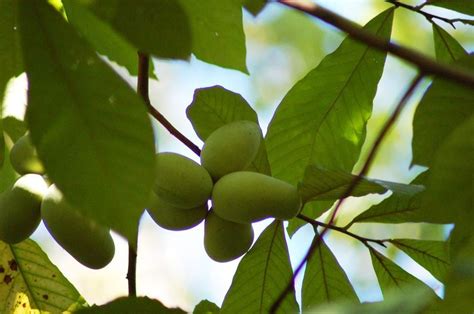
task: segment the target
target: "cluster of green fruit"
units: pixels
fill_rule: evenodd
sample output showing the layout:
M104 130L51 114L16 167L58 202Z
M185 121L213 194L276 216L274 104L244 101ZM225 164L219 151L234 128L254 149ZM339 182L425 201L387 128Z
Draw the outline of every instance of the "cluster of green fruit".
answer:
M201 165L181 155L173 153L158 153L157 158L157 177L151 202L147 211L158 225L171 230L185 230L193 227L205 220L204 246L207 253L215 261L226 262L237 258L246 253L252 244L254 236L252 223L270 217L285 220L295 217L301 208L301 200L296 187L273 177L247 170L256 157L262 141L262 134L258 124L248 121L237 121L225 125L214 131L205 141L201 154ZM208 211L209 198L212 202L212 209Z
M46 178L44 168L36 153L28 134L26 134L17 141L13 146L10 153L10 160L15 171L22 175L9 189L0 194L0 240L10 244L18 243L28 238L36 229L42 218L46 227L55 240L78 261L89 268L97 269L105 266L113 259L115 248L109 229L99 225L83 216L69 204L54 184L49 185Z

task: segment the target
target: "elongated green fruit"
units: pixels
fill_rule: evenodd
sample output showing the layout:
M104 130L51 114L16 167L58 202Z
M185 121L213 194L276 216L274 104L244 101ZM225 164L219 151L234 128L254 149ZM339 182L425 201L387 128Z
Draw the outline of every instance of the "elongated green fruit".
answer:
M4 191L0 196L0 240L11 244L20 242L26 239L35 231L39 224L41 219L40 210L41 202L48 188L47 184L40 175L32 174L27 174L17 180L11 189Z
M178 231L179 230L184 230L192 228L202 222L206 216L208 209L207 202L196 207L188 209L178 208L164 201L152 193L150 204L148 208L148 212L155 222L157 224L165 229Z
M42 218L46 227L55 240L80 263L90 268L97 269L104 267L112 260L115 252L115 248L113 240L108 229L83 216L76 210L69 205L59 190L52 184L43 200L41 207Z
M210 173L214 180L216 180L229 173L243 170L249 166L254 159L258 151L262 136L259 125L250 121L237 121L225 125L214 131L206 140L201 153L201 163Z
M10 154L10 160L13 167L18 174L35 173L40 174L44 174L44 169L43 165L39 159L35 148L32 144L29 134L25 134L25 135L18 139L12 148Z
M212 211L211 210L206 218L205 223L204 244L206 252L210 258L218 262L227 262L235 259L246 253L252 244L254 236L254 232L251 224L241 224L228 221L221 218Z
M242 171L229 174L221 178L215 185L212 195L213 206L216 214L227 220L240 223L252 223L270 217L285 220L295 217L299 211L301 204L301 200L296 187L278 179L263 174L252 172Z
M156 159L156 177L154 190L158 197L170 204L177 207L184 208L193 208L201 205L209 199L213 185L212 180L207 170L194 161L179 154L173 153L158 153Z

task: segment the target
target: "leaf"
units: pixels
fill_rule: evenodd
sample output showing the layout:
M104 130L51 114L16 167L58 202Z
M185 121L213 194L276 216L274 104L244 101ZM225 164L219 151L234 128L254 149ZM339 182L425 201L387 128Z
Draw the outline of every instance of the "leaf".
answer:
M334 302L343 299L360 302L347 276L332 253L326 245L323 240L321 240L314 253L307 263L302 286L302 312L308 311L315 306L321 304Z
M189 17L193 42L192 43L192 50L195 56L202 60L219 66L238 70L245 73L249 73L246 66L246 54L245 37L242 20L242 9L240 1L230 0L232 1L210 0L205 1L179 0Z
M267 0L243 0L244 8L254 16L257 16L265 7L267 3Z
M250 106L246 100L239 94L228 90L220 86L213 86L211 87L196 89L194 95L192 103L187 107L186 112L188 118L191 122L196 133L203 142L212 132L224 125L234 121L245 120L251 121L258 124L258 118L256 113ZM264 141L262 141L260 148L249 170L252 170L267 174L271 174Z
M104 305L98 306L93 306L89 308L78 311L78 313L105 314L128 313L174 313L176 314L187 313L179 308L168 308L163 305L160 301L146 297L121 297Z
M426 313L427 307L432 298L432 294L424 288L415 287L411 289L409 294L403 291L391 291L383 302L365 302L361 304L355 304L352 302L341 302L329 304L323 304L310 310L310 313L326 313L349 314L394 314L398 313L409 314L413 314Z
M82 0L76 1L87 8L98 17L111 26L116 32L120 34L133 45L136 49L146 53L152 54L160 58L187 59L190 55L192 46L191 39L191 30L185 10L179 2L174 0L136 0L132 1L126 0Z
M442 28L434 23L432 25L434 40L435 49L436 55L436 60L447 63L451 63L467 55L467 53L463 47L447 32Z
M29 239L14 245L9 245L0 241L0 313L14 313L16 308L20 311L28 308L55 313L78 308L85 305L85 302L78 292L68 280L63 275L56 266L52 264L48 257L34 241Z
M115 32L113 28L108 24L99 19L82 6L77 1L65 0L63 2L67 15L69 23L73 25L84 38L96 49L99 54L106 56L112 61L126 68L131 75L138 76L138 60L136 48L119 34ZM149 75L153 78L157 78L154 74L153 64L151 61Z
M292 271L286 242L284 234L283 225L282 221L275 221L268 226L260 236L250 251L244 256L239 265L233 279L231 286L224 299L221 311L222 314L227 313L268 313L270 308L291 279L292 275ZM295 298L295 293L293 289L287 296L281 304L278 312L283 313L289 313L298 312L299 308Z
M269 126L266 138L268 155L273 175L278 178L294 184L301 180L308 164L316 164L331 169L350 171L359 157L360 149L365 137L366 123L371 113L372 103L383 69L386 55L347 37L336 51L325 57L321 63L293 87L284 98L277 109ZM393 14L393 9L389 9L380 14L368 23L364 29L382 38L390 39Z
M193 311L193 314L217 314L220 312L220 308L214 303L207 300L203 300L198 304L197 304Z
M298 187L304 203L317 200L335 200L340 199L357 176L351 174L347 172L338 170L329 170L315 165L311 165L306 168L303 180ZM359 183L351 194L351 196L361 196L372 193L383 193L387 191L386 188L377 183L370 181L364 178L359 181Z
M105 226L109 226L128 238L133 239L137 223L147 200L144 196L149 194L154 178L154 152L153 133L145 105L131 88L100 59L84 40L79 37L57 12L43 1L20 1L20 9L22 41L29 85L28 102L26 116L33 142L50 178L64 194L68 201L83 214Z
M423 289L424 286L427 291L429 288L434 296L434 292L422 282L404 270L389 259L384 256L373 249L370 249L370 255L375 272L384 297L389 295L390 291L395 290L400 290L406 293L409 293L415 288Z
M25 134L27 130L24 122L20 120L13 116L7 116L2 119L3 127L4 132L11 138L13 142L16 142L19 138Z
M331 208L334 203L334 199L329 201L317 201L306 203L300 213L306 216L315 219ZM289 219L288 225L286 230L291 238L300 228L307 224L307 222L301 219L297 218Z
M472 228L471 223L474 218L473 204L474 204L473 196L474 186L473 181L474 165L471 160L474 155L474 115L471 115L465 122L455 129L451 134L440 146L436 153L427 183L427 189L423 199L423 208L430 211L430 216L435 219L444 220L451 222L455 222L459 228L465 228L466 232L471 232Z
M463 0L427 0L427 4L433 5L441 7L460 12L464 14L470 15L474 15L474 3L469 1Z
M457 126L461 124L474 113L474 91L461 85L446 81L439 78L435 78L432 84L423 97L415 112L413 127L413 159L412 163L428 166L430 166L439 146ZM463 58L459 60L459 64L468 69L474 70L474 54Z
M4 152L5 156L4 164L2 168L0 170L0 193L11 187L19 176L15 171L12 166L10 162L10 150L12 145L6 145Z
M403 251L431 273L435 277L440 280L444 281L448 272L450 263L449 258L448 243L443 241L412 240L410 239L393 239L389 241L398 248Z

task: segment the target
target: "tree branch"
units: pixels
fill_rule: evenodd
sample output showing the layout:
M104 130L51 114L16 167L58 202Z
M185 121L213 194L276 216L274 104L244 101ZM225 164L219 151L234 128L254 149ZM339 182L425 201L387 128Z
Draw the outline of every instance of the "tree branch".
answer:
M426 75L437 75L472 88L474 87L474 74L473 74L458 66L454 65L448 65L437 62L431 58L414 50L391 42L374 35L364 29L359 25L333 12L313 3L305 3L295 0L277 0L278 3L303 12L320 19L325 22L336 27L345 32L351 37L355 39L379 50L388 52L405 60L413 64L418 68L420 72Z
M149 112L154 118L176 138L189 148L192 151L197 155L200 156L201 151L199 147L178 130L152 105L149 98L148 85L148 75L140 75L140 70L144 73L148 74L149 64L149 57L139 53L139 73L138 77L137 88L139 93L142 97L146 104Z
M474 25L474 20L464 19L457 18L453 19L446 18L441 16L432 14L422 10L422 7L409 5L401 2L399 2L396 0L385 0L385 1L394 5L397 7L401 7L422 15L430 22L433 23L433 19L437 19L449 24L454 28L456 28L454 24L454 23L458 22L463 23L469 25Z
M360 241L366 245L370 242L376 243L384 247L386 247L385 242L389 241L388 240L382 239L374 239L363 237L351 232L346 229L345 228L334 225L327 224L310 218L302 214L298 214L297 217L298 218L314 226L315 227L322 227L340 232L356 239Z
M353 180L337 203L335 208L330 217L329 221L320 234L315 238L303 259L295 270L289 282L272 306L270 312L275 313L286 296L293 288L296 277L302 269L305 264L313 254L321 241L322 238L334 223L337 214L346 198L349 197L363 177L366 175L372 164L383 140L395 122L411 96L423 78L423 74L419 74L412 82L395 109L380 131L370 150L366 160L362 168L358 174Z

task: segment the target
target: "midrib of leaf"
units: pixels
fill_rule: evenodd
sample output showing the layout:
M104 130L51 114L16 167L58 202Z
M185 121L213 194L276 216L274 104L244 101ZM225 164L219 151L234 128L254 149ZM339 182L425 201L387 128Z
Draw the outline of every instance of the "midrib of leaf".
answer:
M263 313L263 303L265 287L267 282L267 272L269 264L271 253L272 255L272 250L275 240L276 235L277 237L277 232L279 228L280 224L276 224L276 225L272 238L265 263L263 278L260 301L260 306L259 313Z
M325 265L322 253L322 247L323 243L320 243L318 246L318 252L320 257L321 263L321 270L323 278L324 285L326 297L329 302L330 300L329 291L329 287L327 283L326 273L325 269ZM317 234L316 236L318 236ZM321 240L322 242L322 239Z
M452 51L448 43L443 35L439 30L438 27L440 26L436 25L434 28L439 36L443 42L446 49L450 55L452 59L452 61L455 61L456 59L453 52Z
M60 60L56 50L50 39L49 32L47 32L39 13L35 3L34 8L37 22L41 29L41 31L44 35L46 45L49 47L49 53L53 60ZM91 129L90 125L85 117L83 117L82 112L77 105L74 106L70 107L74 109L76 113L75 117L79 119L83 124L87 126L85 133L93 147L95 152L100 152L99 146L93 139L95 138L87 131ZM55 69L60 76L62 76L63 80L68 91L73 97L78 95L68 77L61 67L57 62L53 62L55 66ZM101 166L99 167L103 173L101 175L105 177L110 177L106 167L105 166L103 161L99 158L94 158L98 163ZM71 99L75 99L70 103L76 104L76 100L80 98L74 97ZM101 153L95 155L96 157L102 155Z
M312 142L311 149L309 157L313 156L314 150L315 145L317 141L317 136L322 125L324 121L332 110L339 99L357 71L366 55L369 50L371 50L371 47L367 46L364 52L357 63L354 69L350 74L348 78L334 100L326 111L323 116L319 122ZM387 19L390 15L387 15L375 33L377 35L384 26Z
M408 245L397 241L398 240L391 240L389 241L397 246L401 246L417 252L423 255L427 256L440 262L444 264L449 265L447 262L427 252Z
M398 282L397 280L392 274L383 262L383 261L378 254L381 254L375 251L375 250L371 248L371 250L373 254L377 259L382 267L392 280L398 288L399 287L400 287Z

